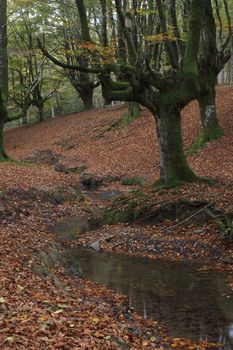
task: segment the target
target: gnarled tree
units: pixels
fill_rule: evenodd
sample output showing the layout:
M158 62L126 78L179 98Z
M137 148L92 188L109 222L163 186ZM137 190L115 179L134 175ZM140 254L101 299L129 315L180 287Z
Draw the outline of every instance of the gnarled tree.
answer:
M157 0L156 2L159 13L160 27L160 37L164 38L164 47L166 50L167 69L161 72L154 64L154 56L148 56L140 49L140 58L136 53L134 43L131 36L129 36L124 27L124 20L121 21L121 25L134 58L135 65L118 67L125 82L117 82L112 79L111 74L114 70L109 67L109 71L101 75L101 79L103 90L103 94L109 101L114 100L121 100L136 101L149 109L152 113L156 122L160 151L160 182L166 186L172 186L178 183L193 181L196 177L188 164L183 150L183 146L181 124L181 111L183 107L198 96L200 89L198 75L198 58L200 37L204 12L203 5L205 1L195 0L191 1L191 6L187 41L183 53L175 43L178 43L179 38L173 37L169 41L168 34L167 21L163 5L161 0ZM123 16L119 0L115 0L116 8L119 17L122 18ZM145 47L149 45L146 41Z
M218 119L216 105L216 88L217 78L219 73L230 58L231 56L230 46L231 32L231 20L227 1L223 0L221 3L223 6L222 12L225 12L227 24L223 27L227 27L228 32L224 36L223 29L222 16L220 12L220 2L217 0L214 1L216 10L216 19L218 22L218 38L217 36L215 19L211 0L207 0L204 5L204 18L201 39L201 52L199 58L199 79L201 91L198 97L201 119L201 130L200 134L190 150L191 153L197 150L207 142L218 138L222 136L223 132Z
M90 67L63 65L64 67L85 72L97 73L101 82L103 95L108 102L117 100L122 101L136 102L148 108L152 113L155 119L160 150L160 182L166 186L173 186L183 182L191 182L197 178L188 164L184 153L181 126L181 110L188 103L199 96L200 90L198 64L200 36L203 24L205 2L209 0L191 0L190 5L190 10L188 14L189 27L185 27L187 39L185 45L178 34L178 21L171 16L178 5L175 1L171 2L169 10L170 18L166 12L162 0L150 1L138 7L137 20L144 24L144 15L151 24L152 28L150 34L146 35L145 25L138 25L136 35L133 30L128 30L127 26L126 15L122 10L122 0L115 0L115 12L119 19L119 26L124 38L130 59L127 64L121 64L116 60L103 65L99 59L94 66ZM43 52L55 63L60 64L58 60L42 48ZM138 50L136 38L140 38L140 50ZM77 3L84 5L83 1Z

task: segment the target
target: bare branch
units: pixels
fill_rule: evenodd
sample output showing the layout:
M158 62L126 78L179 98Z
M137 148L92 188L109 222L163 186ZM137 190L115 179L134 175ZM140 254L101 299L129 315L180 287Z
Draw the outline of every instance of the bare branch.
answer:
M70 65L62 62L57 59L48 52L43 46L40 40L38 38L37 40L38 46L44 55L56 65L61 67L65 69L69 69L74 70L85 73L92 73L97 74L102 73L102 70L100 69L94 69L78 66L80 65Z

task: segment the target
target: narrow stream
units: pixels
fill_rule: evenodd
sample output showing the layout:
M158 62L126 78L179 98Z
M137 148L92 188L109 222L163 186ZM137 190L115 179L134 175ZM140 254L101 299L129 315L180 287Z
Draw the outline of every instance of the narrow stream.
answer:
M233 350L233 293L227 285L224 276L218 273L210 272L204 273L198 271L202 265L188 262L168 262L139 257L114 254L97 253L81 248L66 249L66 259L68 263L67 272L73 274L80 273L85 277L111 288L117 293L128 295L128 308L134 308L146 318L153 318L166 326L171 337L183 337L195 340L206 340L210 342L219 342L225 345L219 349L228 350ZM51 231L56 233L59 239L75 237L74 233L85 233L90 227L87 218L76 217L50 227ZM107 198L111 197L111 193Z
M211 342L219 342L224 344L223 350L231 350L233 347L233 294L228 287L222 275L210 272L206 273L198 272L198 265L190 263L181 263L156 261L146 258L127 256L115 254L99 254L79 248L68 249L67 254L71 273L78 272L84 276L99 283L107 286L112 289L117 293L129 296L129 308L133 307L146 318L152 318L159 321L167 326L169 334L174 337L185 337L195 340L207 340Z

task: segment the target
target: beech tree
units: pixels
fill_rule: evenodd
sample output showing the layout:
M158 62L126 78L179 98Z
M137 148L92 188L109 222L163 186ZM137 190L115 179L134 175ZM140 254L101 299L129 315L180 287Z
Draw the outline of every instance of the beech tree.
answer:
M154 64L154 56L147 56L145 51L140 50L140 57L137 55L134 43L126 28L120 0L115 1L117 12L121 21L121 26L136 64L118 67L125 82L113 81L111 74L116 68L106 67L105 72L101 74L101 79L103 90L103 94L108 101L115 100L127 100L136 101L149 109L152 113L155 119L160 150L160 182L166 186L173 186L181 182L188 182L193 181L197 178L188 164L184 153L183 146L181 124L181 109L192 100L198 96L200 89L198 77L198 57L200 37L204 13L203 4L206 1L193 0L190 5L189 26L186 45L183 51L178 51L178 40L163 40L163 44L166 51L166 59L169 65L166 70L161 72ZM160 28L159 34L163 39L168 36L168 32L167 23L163 9L163 5L161 0L156 1L159 14ZM149 45L145 41L145 47Z
M66 8L66 4L59 5L61 13L66 13L65 21L72 17L72 22L70 23L65 22L65 27L62 28L63 39L64 45L64 52L67 64L72 65L79 65L84 67L89 65L89 58L87 53L83 50L82 54L76 54L79 50L80 46L90 41L89 27L87 27L87 30L82 30L84 23L89 22L86 13L82 11L82 1L77 1L77 7L73 6L72 9L72 13ZM76 70L65 69L65 74L69 79L71 83L78 93L83 103L84 108L87 110L93 108L93 94L94 90L98 85L93 75L85 72L80 72ZM67 14L68 10L70 12Z
M36 40L36 35L43 27L43 23L41 22L41 18L34 13L30 13L30 7L25 5L23 8L17 9L17 18L12 26L12 34L15 39L15 45L14 49L17 53L18 59L21 58L24 66L24 73L22 77L22 71L18 71L20 84L22 85L22 78L24 78L25 88L25 103L27 108L29 103L37 108L38 112L39 120L42 121L45 119L44 110L45 103L52 97L55 91L59 88L60 81L58 77L57 81L54 85L52 77L53 75L52 67L48 65L47 59L42 55L40 50L38 50ZM50 78L48 78L48 69L50 72ZM50 84L47 83L49 79ZM16 17L16 11L14 16Z
M160 151L160 181L163 186L169 187L184 182L191 182L197 178L188 164L184 153L181 126L181 111L183 107L198 96L200 91L198 64L199 45L204 15L204 3L209 0L192 0L190 4L189 21L186 44L182 45L180 38L176 37L177 21L170 34L162 0L150 1L158 14L157 23L153 25L152 35L145 36L139 25L135 36L142 37L140 50L137 50L134 31L129 28L124 14L121 0L115 0L115 10L119 19L119 25L126 43L130 60L125 64L119 64L116 60L102 65L100 59L91 67L65 65L66 68L92 73L97 73L101 82L103 95L108 103L116 100L123 101L136 102L148 108L152 113L155 119ZM88 23L85 18L86 9L83 0L76 2L83 14L81 23L83 32L88 32ZM158 64L156 55L159 41L163 51L160 57L163 62L163 69ZM43 53L55 63L59 64L58 60L46 51L40 43ZM146 16L150 15L150 8ZM141 16L145 15L142 10ZM90 38L89 43L93 42Z
M201 132L197 139L194 143L190 151L194 152L200 148L204 143L218 138L223 135L223 131L219 123L216 107L216 84L218 75L231 56L231 50L230 46L232 33L231 32L231 20L227 1L225 0L221 2L223 8L220 12L220 1L214 0L216 16L214 16L211 0L205 2L204 9L204 16L201 39L201 52L199 56L199 80L201 91L197 99L199 104L201 120ZM218 34L216 28L215 17L218 24ZM224 33L223 26L227 28ZM226 21L225 25L222 23Z

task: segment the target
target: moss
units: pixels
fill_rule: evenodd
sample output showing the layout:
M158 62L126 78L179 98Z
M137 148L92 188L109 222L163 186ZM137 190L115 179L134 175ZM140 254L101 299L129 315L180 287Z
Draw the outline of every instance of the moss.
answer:
M200 177L200 175L197 179L197 182L203 182L209 185L214 185L220 182L217 180L206 177Z
M6 154L2 157L1 155L0 158L0 162L4 163L8 163L19 164L19 162L13 159L9 156Z
M218 223L219 225L219 227L222 232L222 237L224 240L232 242L233 240L233 221L230 215L225 215L223 219Z
M186 182L181 180L178 180L172 179L170 180L165 182L165 183L159 180L155 182L153 186L153 190L162 194L164 194L164 190L174 188L178 188L183 186Z
M9 200L9 198L7 194L5 192L1 191L0 192L0 199L5 200Z
M145 196L144 191L143 193L140 189L136 188L138 189L134 189L129 192L129 194L139 197L144 197Z
M123 127L131 124L134 120L140 116L140 110L137 111L139 112L133 112L132 114L128 113L124 114L121 118L121 119L116 122L115 122L107 128L106 128L105 132L109 132L115 129ZM97 138L99 138L103 136L102 133L100 137Z
M132 186L136 185L141 186L143 183L143 179L140 177L136 176L134 177L125 177L121 180L121 184L123 185Z
M206 131L202 130L202 131L194 142L188 152L188 155L192 155L197 153L199 151L205 147L206 143L213 141L222 137L224 133L220 126L219 126L210 131Z
M4 156L5 155L0 155L0 162L7 162L11 160L9 158Z
M72 192L67 192L63 190L57 189L59 190L54 191L52 195L53 195L53 199L59 204L61 204L65 202L71 202L76 201L80 202L84 200L84 197L82 192L80 189L76 189Z
M118 124L118 126L125 126L131 124L132 122L135 118L135 117L127 113L120 119L120 120Z
M160 140L160 146L162 157L161 165L162 163L160 178L160 183L156 184L161 188L171 188L180 186L186 182L193 182L197 179L194 173L187 162L183 148L183 142L181 124L180 108L173 108L172 105L169 109L167 108L161 107L159 115L160 118L157 121L157 127L159 135L161 135Z
M121 207L115 207L111 210L107 212L103 218L103 223L107 224L128 223L139 222L147 224L153 224L163 222L166 220L171 220L173 221L177 219L182 221L189 218L189 222L193 220L197 224L203 225L210 220L215 220L216 216L222 213L219 210L206 201L190 201L185 199L181 199L177 201L163 201L155 203L153 199L139 200L138 198L130 199L128 203L124 203Z
M174 162L174 168L170 169L165 181L160 180L155 183L154 188L157 188L157 190L161 190L165 189L176 188L183 186L185 183L189 183L194 182L198 180L198 178L193 172L186 162L185 158L184 157L184 161L180 169L178 164L176 165ZM177 165L178 165L178 169L177 166Z
M134 221L135 219L135 214L134 214L137 203L133 201L130 201L121 209L112 210L105 212L102 219L105 224L110 224L125 223L129 223Z

